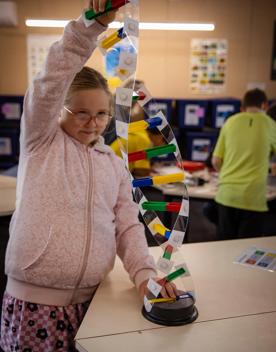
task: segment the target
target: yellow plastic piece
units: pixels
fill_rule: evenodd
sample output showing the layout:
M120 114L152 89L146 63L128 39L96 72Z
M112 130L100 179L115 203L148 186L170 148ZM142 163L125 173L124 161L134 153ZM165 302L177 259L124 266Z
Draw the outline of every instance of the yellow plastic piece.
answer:
M155 224L153 225L154 231L158 233L163 236L165 236L165 232L170 230L168 229L164 226L160 224L156 223L158 224Z
M159 176L156 176L152 177L153 185L169 183L180 182L184 180L184 173L177 173L173 174Z
M176 301L176 298L153 298L155 299L150 299L149 302L152 303L168 302L171 302Z
M121 41L121 38L117 36L117 35L113 37L113 35L109 37L104 39L101 43L102 48L107 49L108 49L120 41Z
M143 130L147 129L148 125L148 123L146 121L142 120L139 121L130 123L128 128L128 132L131 133L137 132Z
M125 69L118 69L118 72L123 75L125 75L127 72L127 70Z

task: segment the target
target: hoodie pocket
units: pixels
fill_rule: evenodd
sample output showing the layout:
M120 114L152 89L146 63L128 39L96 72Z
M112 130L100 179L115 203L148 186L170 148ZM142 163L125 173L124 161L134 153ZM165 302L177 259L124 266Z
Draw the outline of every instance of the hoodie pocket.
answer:
M44 245L29 263L25 265L22 269L25 278L27 282L37 285L56 288L72 288L76 279L76 275L78 267L79 260L76 260L77 255L76 250L69 238L67 231L55 229L52 226L49 231L47 240Z

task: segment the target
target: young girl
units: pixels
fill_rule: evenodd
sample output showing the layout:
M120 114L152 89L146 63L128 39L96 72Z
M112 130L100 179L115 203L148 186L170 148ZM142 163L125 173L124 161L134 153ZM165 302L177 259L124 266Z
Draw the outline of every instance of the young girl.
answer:
M73 340L97 287L113 267L116 253L120 256L128 273L143 297L148 278L156 276L154 261L148 253L143 226L139 223L137 206L132 200L130 180L122 161L104 144L101 136L111 117L111 100L106 81L97 71L83 66L95 48L97 37L114 18L114 12L100 17L92 26L86 28L82 20L72 21L67 25L62 39L51 47L43 69L26 93L21 128L21 151L18 176L16 209L13 215L10 227L10 236L6 256L6 271L8 281L3 301L1 328L1 346L4 351L74 351ZM101 10L106 1L93 0L94 10ZM163 295L174 295L173 288L169 285Z

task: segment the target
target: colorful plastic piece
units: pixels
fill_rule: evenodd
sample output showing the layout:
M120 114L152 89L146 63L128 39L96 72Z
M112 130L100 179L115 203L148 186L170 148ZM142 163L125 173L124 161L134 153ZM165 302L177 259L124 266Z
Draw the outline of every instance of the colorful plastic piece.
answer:
M87 20L91 20L103 14L112 10L117 9L123 6L129 2L128 0L107 0L105 7L105 9L103 12L99 12L97 13L90 9L85 12L85 16Z
M126 37L126 35L124 31L124 29L123 27L121 28L109 36L105 38L100 42L100 46L104 49L106 50L108 49Z
M173 252L173 246L171 245L167 245L164 252L163 257L164 258L170 260Z
M143 151L139 151L131 153L128 154L128 158L129 162L132 162L145 159L149 159L148 160L154 157L167 154L172 153L176 151L176 146L173 144L170 144L166 145L158 146L156 147L147 149Z
M171 231L164 226L160 224L159 225L158 223L153 225L154 230L159 234L163 236L167 239L169 239L171 232Z
M162 124L162 119L159 117L153 117L155 118L150 118L145 120L141 120L136 122L129 123L128 132L130 133L134 133L149 128L149 129L154 127L159 126Z
M133 180L132 183L133 187L140 187L156 185L161 184L171 183L178 182L182 182L184 179L184 174L182 173L176 173L174 174L164 175L160 176L156 176L138 179Z
M150 201L148 202L144 202L142 203L142 207L144 210L148 210L163 211L174 212L178 213L180 211L181 207L181 202L162 202Z
M158 281L158 283L162 286L163 286L168 282L170 282L176 279L180 276L182 276L186 272L184 268L182 267L180 267L180 268L171 273Z
M144 92L137 92L139 93L134 93L132 99L132 101L140 101L145 99L146 98L146 94L145 96Z
M183 293L185 294L178 295L174 298L157 298L151 299L150 298L149 303L160 303L173 302L183 299L189 298L193 298L191 294L187 293Z

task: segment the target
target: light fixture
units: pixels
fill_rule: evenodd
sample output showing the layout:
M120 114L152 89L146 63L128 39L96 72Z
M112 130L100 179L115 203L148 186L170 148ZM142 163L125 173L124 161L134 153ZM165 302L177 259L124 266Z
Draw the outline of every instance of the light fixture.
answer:
M215 25L212 23L155 23L139 22L139 28L143 30L174 30L195 31L212 31L215 29ZM65 26L69 21L65 20L49 20L27 19L25 22L26 26L31 27L50 27L61 28ZM123 25L123 23L115 21L109 24L109 28L121 28Z
M46 19L42 20L38 19L26 19L25 22L26 26L31 27L47 27L62 28L66 26L66 24L70 21L66 20L50 20Z

